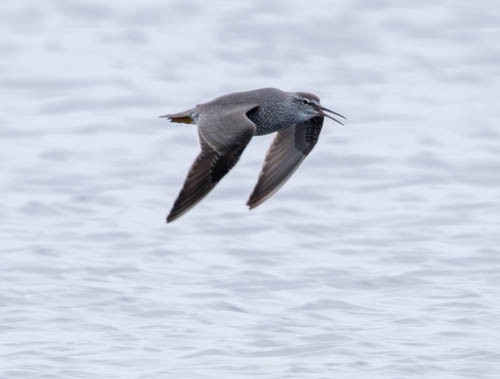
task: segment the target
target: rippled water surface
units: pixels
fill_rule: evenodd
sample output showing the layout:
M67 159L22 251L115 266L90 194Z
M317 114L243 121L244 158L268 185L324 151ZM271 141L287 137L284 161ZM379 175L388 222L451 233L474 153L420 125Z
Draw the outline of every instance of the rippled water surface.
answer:
M496 1L283 1L75 1L3 1L0 5L0 189L3 200L0 204L0 378L498 378L500 370L500 57L500 12ZM267 86L314 92L329 107L349 117L345 127L326 121L319 143L290 181L271 199L250 213L245 206L272 136L254 138L238 165L202 203L176 222L165 225L165 217L198 150L196 129L191 125L171 124L156 115L183 110L224 93Z

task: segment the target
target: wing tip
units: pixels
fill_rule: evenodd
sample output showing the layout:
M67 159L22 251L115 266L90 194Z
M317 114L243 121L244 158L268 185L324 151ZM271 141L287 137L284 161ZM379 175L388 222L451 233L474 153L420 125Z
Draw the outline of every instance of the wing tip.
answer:
M250 210L254 209L257 205L258 204L252 203L249 201L248 200L246 204L249 210Z
M172 222L176 220L176 219L182 215L182 211L181 213L174 213L173 209L167 216L165 221L167 224Z
M246 204L248 206L249 210L251 210L255 208L261 204L266 200L267 200L269 196L258 196L254 194L256 193L252 193Z
M210 192L211 188L206 192L198 193L196 197L192 198L184 199L180 194L166 218L166 224L170 223L182 216L190 210Z

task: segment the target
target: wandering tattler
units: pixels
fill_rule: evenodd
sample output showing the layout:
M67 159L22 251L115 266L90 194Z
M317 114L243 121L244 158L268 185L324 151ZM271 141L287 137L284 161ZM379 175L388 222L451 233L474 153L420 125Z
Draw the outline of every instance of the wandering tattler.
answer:
M210 192L238 161L243 151L253 136L278 132L268 151L257 183L247 203L250 209L254 208L270 197L283 185L313 148L318 140L325 116L338 123L342 122L327 114L328 112L344 119L345 117L320 105L320 99L314 94L303 92L286 92L272 88L263 88L250 91L227 94L183 112L161 116L178 123L197 124L201 151L192 165L182 188L167 218L167 222L173 221L191 208Z

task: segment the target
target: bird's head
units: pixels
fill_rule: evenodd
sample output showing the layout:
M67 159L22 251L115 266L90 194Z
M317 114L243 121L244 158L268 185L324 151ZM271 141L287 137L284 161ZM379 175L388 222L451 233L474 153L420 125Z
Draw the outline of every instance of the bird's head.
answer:
M318 116L327 117L340 124L343 125L343 122L324 112L328 112L341 118L345 120L345 117L338 113L324 107L320 103L320 99L315 95L310 93L302 92L298 92L294 95L293 100L294 104L301 114L305 120Z

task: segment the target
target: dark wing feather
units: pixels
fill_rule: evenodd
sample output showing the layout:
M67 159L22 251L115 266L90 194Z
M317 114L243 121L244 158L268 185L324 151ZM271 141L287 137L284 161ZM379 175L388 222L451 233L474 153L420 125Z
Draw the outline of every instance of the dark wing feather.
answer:
M317 116L305 122L300 123L278 132L269 149L257 183L247 203L251 209L259 205L271 196L286 182L317 143L323 122L323 117Z
M224 153L218 153L201 139L202 150L192 165L182 188L167 218L167 222L171 222L182 215L195 205L209 193L215 186L231 169L238 161L243 151L254 134L250 129L245 135L241 136L239 143L235 144L227 149Z

